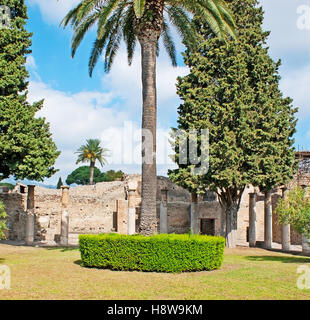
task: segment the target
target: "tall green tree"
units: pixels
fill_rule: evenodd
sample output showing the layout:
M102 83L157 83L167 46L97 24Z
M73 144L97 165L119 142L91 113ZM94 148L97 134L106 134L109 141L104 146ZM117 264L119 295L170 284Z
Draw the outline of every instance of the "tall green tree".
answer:
M80 163L81 162L83 163L88 162L90 163L89 184L92 185L94 181L94 171L96 160L97 162L98 160L101 165L102 166L107 163L106 157L108 156L108 152L109 150L100 146L100 140L98 139L87 139L86 144L81 146L76 153L78 154L78 158L76 164Z
M49 124L45 122L44 118L35 117L37 112L43 107L43 100L32 104L27 103L27 91L28 83L26 80L29 76L25 66L26 60L26 56L32 52L29 49L31 42L31 34L25 30L25 25L27 17L27 10L23 0L1 0L0 22L0 133L0 180L8 177L12 175L19 179L43 180L43 178L52 176L56 171L53 166L60 153L52 139L49 129Z
M295 110L291 105L291 99L283 98L278 86L279 80L278 68L280 62L275 62L269 57L266 42L269 32L262 31L263 13L256 0L231 0L229 5L235 17L238 33L238 42L223 43L203 20L197 17L193 20L200 35L200 43L196 50L187 50L185 54L185 63L190 67L190 74L178 80L178 93L183 102L179 109L178 129L186 131L209 129L209 166L203 175L192 174L192 170L200 165L192 164L190 160L182 161L184 157L180 136L175 136L176 158L179 168L169 172L170 178L193 193L203 193L207 188L217 193L226 221L225 233L227 247L236 246L237 216L243 191L248 184L268 188L284 183L292 178L294 167L294 152L292 136L295 130L296 121L294 117ZM198 152L197 157L201 159L206 150L202 150L202 136L198 136Z
M88 166L81 166L68 175L66 182L69 185L73 184L82 185L88 185L89 183L90 171L90 167ZM104 174L96 167L94 167L93 180L94 183L96 183L104 181Z
M63 185L62 178L60 177L57 184L57 189L61 189L61 188Z
M62 23L66 27L70 22L74 30L74 34L72 42L72 56L74 56L77 49L88 30L97 23L97 37L90 55L89 64L90 76L101 54L105 51L105 70L109 72L123 37L127 48L129 66L131 64L137 41L139 42L141 49L143 112L142 110L142 139L143 143L142 158L142 198L140 230L143 234L152 234L157 232L156 203L157 178L156 171L156 117L157 103L156 80L156 57L159 51L159 38L161 38L174 66L176 66L176 50L171 35L171 25L175 26L183 41L190 46L195 45L195 33L191 25L190 14L195 13L200 14L203 18L220 37L227 32L234 37L234 23L223 0L200 0L196 1L186 0L136 0L132 1L122 0L83 0L72 10L66 16Z

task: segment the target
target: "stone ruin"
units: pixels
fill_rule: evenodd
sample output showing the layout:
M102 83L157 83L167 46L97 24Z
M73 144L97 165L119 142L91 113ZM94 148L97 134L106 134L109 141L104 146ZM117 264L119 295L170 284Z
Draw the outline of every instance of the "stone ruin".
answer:
M138 230L140 214L141 194L141 175L126 175L123 181L105 182L90 186L80 186L72 188L64 187L60 190L56 189L49 189L38 186L28 186L18 183L12 191L4 187L0 187L0 199L4 204L8 215L9 239L24 241L28 244L63 245L77 245L79 234L96 234L107 233L134 234ZM191 230L195 233L215 235L223 235L225 222L220 204L215 193L207 192L203 197L193 200L189 192L174 184L167 177L158 177L157 204L158 233L187 233ZM265 238L266 220L264 214L264 195L257 192L253 187L249 185L244 192L238 214L237 244L244 246L255 246L263 243ZM283 231L274 212L278 200L282 195L281 189L275 189L272 194L272 208L273 212L269 222L272 226L269 231L272 242L281 244L284 240L293 245L302 245L302 237L291 228L286 230L286 241L283 237Z

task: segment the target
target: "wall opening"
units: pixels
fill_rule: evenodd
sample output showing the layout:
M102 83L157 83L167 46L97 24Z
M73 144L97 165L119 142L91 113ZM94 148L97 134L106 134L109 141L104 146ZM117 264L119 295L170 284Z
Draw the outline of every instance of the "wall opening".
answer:
M214 236L215 234L215 219L201 219L200 224L200 233L203 235L209 235Z

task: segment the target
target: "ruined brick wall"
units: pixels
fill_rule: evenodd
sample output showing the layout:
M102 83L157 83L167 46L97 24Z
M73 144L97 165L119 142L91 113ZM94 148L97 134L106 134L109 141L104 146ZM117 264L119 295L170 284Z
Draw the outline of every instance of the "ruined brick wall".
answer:
M135 193L136 215L136 226L138 231L141 200L141 175L130 175L121 181L99 183L93 186L81 186L70 189L70 200L68 209L69 215L69 234L122 232L127 233L128 193L129 184L135 184L137 189ZM61 213L61 190L49 189L35 186L35 241L58 242L60 235ZM191 197L190 193L172 183L168 178L158 176L157 207L158 231L159 227L160 206L162 189L168 189L167 217L169 233L188 233L191 225L190 219ZM26 211L27 195L25 186L17 187L14 192L6 193L0 193L0 199L4 202L9 218L10 238L21 240L25 238ZM209 195L199 199L198 207L199 211L198 218L199 227L202 219L214 219L216 235L221 235L222 227L225 222L220 205L216 197ZM247 245L247 236L249 224L249 193L254 192L254 187L245 188L238 214L237 244L242 245ZM257 195L256 213L257 227L256 232L258 241L264 241L264 195ZM273 241L281 243L281 228L276 217L273 213ZM292 244L301 244L301 236L291 229L291 238ZM275 207L280 193L272 196L273 211Z
M9 229L9 239L22 240L25 238L26 213L27 194L15 193L0 193L0 199L4 204L5 210L8 216L7 222Z

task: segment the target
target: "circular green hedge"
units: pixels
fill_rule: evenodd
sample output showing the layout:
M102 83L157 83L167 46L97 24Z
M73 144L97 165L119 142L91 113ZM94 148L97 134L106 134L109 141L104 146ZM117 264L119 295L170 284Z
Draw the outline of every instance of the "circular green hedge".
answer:
M105 234L101 235L79 235L79 247L83 266L89 267L104 268L115 270L132 270L151 272L184 272L210 270L218 269L222 265L225 243L225 239L221 237L208 236L202 235L188 235L164 234L149 236L136 235L132 236L115 234Z

